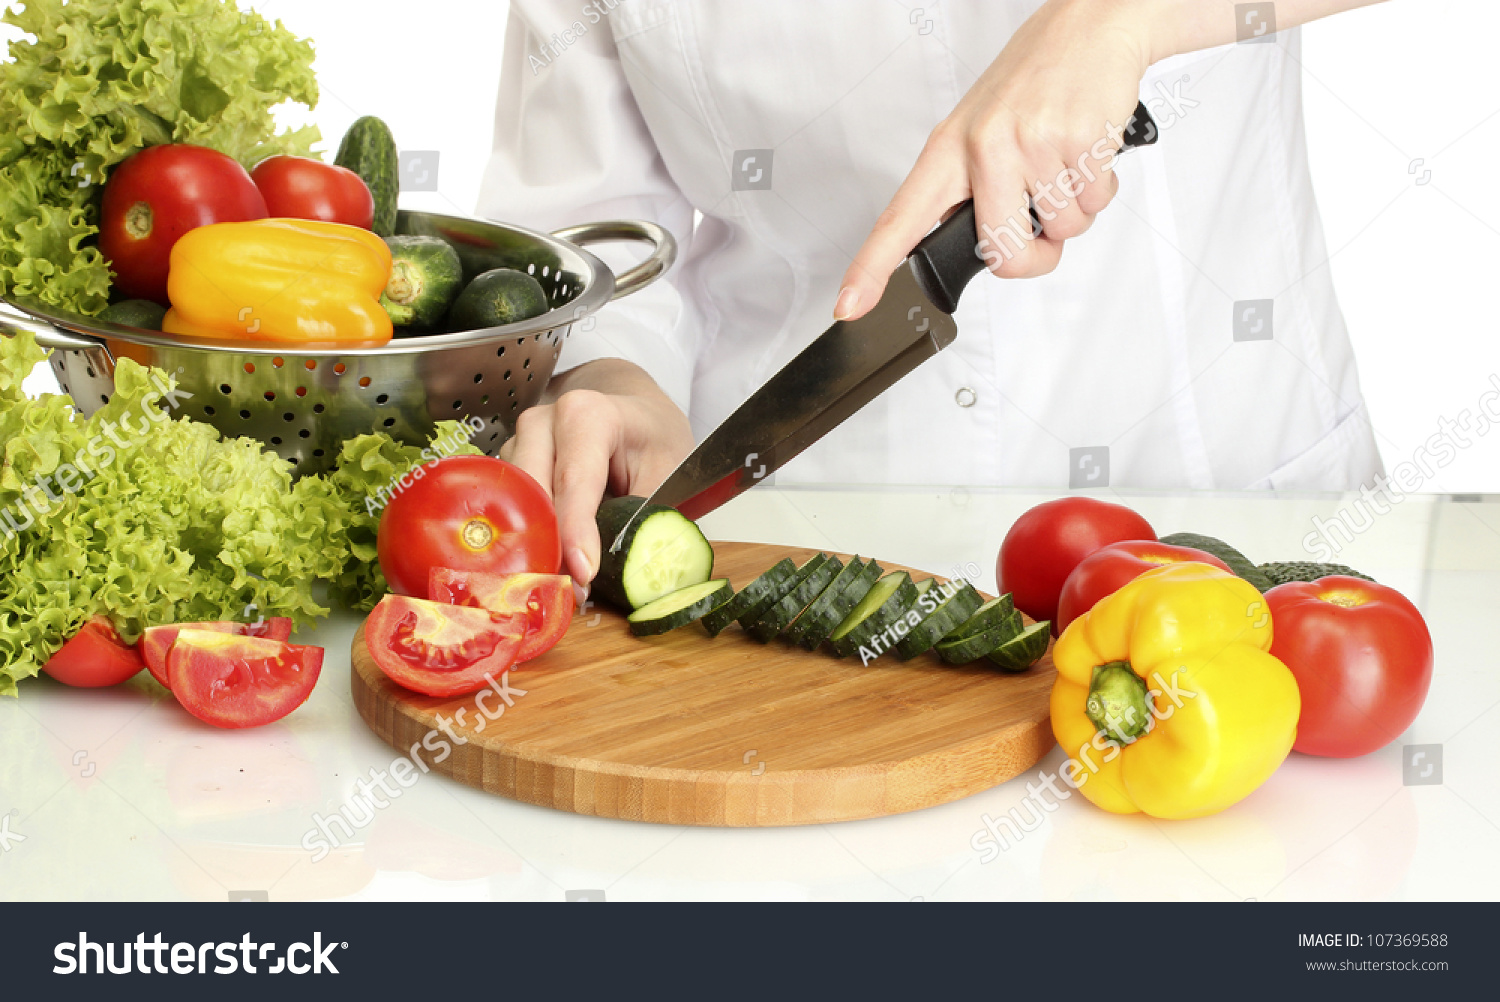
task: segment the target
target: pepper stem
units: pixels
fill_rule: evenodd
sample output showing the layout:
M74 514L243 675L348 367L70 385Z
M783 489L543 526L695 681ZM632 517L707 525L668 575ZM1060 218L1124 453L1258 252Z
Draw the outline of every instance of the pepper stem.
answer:
M1114 661L1094 667L1090 689L1085 708L1087 717L1108 737L1122 744L1131 743L1148 730L1152 715L1147 699L1147 688L1145 683L1133 670L1128 661Z

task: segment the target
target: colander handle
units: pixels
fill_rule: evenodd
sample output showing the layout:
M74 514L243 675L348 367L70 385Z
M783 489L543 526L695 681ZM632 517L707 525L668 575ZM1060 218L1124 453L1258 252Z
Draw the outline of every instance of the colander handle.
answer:
M17 310L4 300L0 300L0 331L8 335L21 331L32 332L39 347L52 349L89 351L108 350L100 340L67 332Z
M638 241L653 244L652 252L643 262L617 276L612 301L629 295L650 284L667 271L676 260L677 244L671 233L663 227L652 222L633 220L619 220L576 225L555 231L552 236L579 245L620 241Z

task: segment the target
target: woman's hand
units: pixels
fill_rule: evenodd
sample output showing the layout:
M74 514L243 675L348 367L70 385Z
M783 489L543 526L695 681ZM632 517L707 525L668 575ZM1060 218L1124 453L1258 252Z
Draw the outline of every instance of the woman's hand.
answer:
M989 239L984 256L996 275L1029 278L1055 269L1065 241L1085 232L1117 191L1118 179L1111 169L1121 130L1137 106L1139 83L1151 59L1146 13L1152 5L1128 0L1048 0L1019 30L948 117L932 133L917 162L846 273L835 314L840 320L862 316L879 300L888 277L946 211L973 196L981 240ZM1042 225L1042 234L1033 240L1027 200L1034 200Z
M1022 26L954 110L932 133L915 165L847 270L835 309L836 320L862 317L878 302L889 277L927 232L952 208L971 196L976 204L978 250L994 274L1005 277L1032 277L1052 271L1059 261L1065 241L1085 232L1118 190L1112 154L1121 147L1120 134L1136 107L1140 81L1149 65L1165 57L1237 41L1237 6L1215 0L1047 0ZM1275 28L1284 30L1324 16L1376 3L1381 0L1276 0ZM1034 201L1043 231L1033 239L1027 200Z
M500 457L522 468L548 490L557 511L564 555L564 572L572 576L581 599L599 566L601 547L594 516L606 488L617 494L650 494L692 450L694 444L688 419L642 369L622 360L602 359L573 368L551 380L545 400L518 415L515 435L502 446Z

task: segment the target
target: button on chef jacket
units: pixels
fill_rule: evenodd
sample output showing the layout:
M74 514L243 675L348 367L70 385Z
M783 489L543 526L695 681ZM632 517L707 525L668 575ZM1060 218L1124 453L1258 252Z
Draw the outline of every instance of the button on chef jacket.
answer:
M1157 63L1140 86L1161 131L1158 143L1119 158L1120 193L1087 233L1069 242L1055 272L1029 281L976 276L961 299L956 340L780 471L777 482L1079 486L1211 489L1352 489L1381 471L1348 337L1333 290L1307 162L1300 94L1299 34L1289 30L1268 43L1230 45ZM599 357L621 357L642 366L688 414L699 441L829 324L842 274L936 127L1037 5L1037 0L955 0L923 9L891 3L692 0L511 0L492 150L478 213L545 231L595 219L642 218L666 225L680 242L679 262L665 279L600 311L593 326L576 323L559 360L559 372Z

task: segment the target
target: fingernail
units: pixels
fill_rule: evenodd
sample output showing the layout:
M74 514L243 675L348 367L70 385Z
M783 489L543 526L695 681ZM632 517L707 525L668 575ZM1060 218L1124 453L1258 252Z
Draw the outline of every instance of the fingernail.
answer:
M594 572L592 565L587 556L581 548L575 547L569 551L567 562L569 573L572 579L576 599L580 604L586 599L589 592L589 584L593 578Z
M859 293L852 287L845 287L841 291L836 303L834 311L834 319L841 321L846 320L853 315L859 304Z

